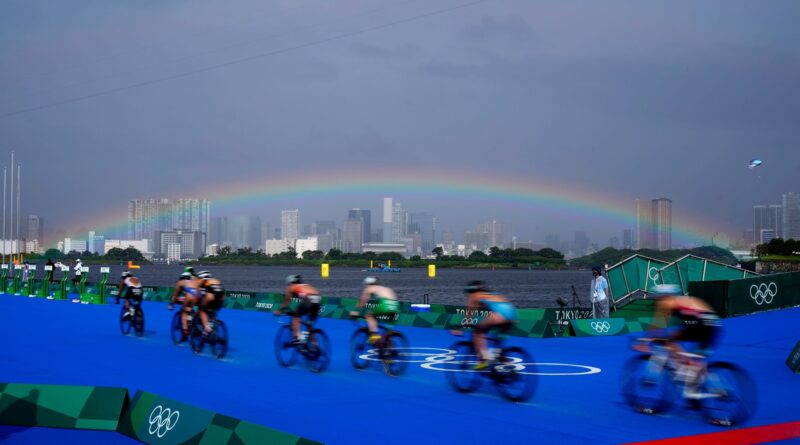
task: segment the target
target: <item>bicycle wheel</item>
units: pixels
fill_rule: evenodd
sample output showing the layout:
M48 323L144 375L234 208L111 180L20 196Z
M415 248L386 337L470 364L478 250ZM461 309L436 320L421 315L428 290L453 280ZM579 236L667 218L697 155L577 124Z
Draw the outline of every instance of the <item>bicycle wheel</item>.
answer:
M145 321L143 309L139 305L135 309L134 321L133 321L135 333L137 337L142 337L144 333Z
M228 350L229 333L225 324L222 320L217 320L215 321L214 338L211 344L212 353L219 359L224 358Z
M624 399L634 410L647 414L653 414L668 410L674 403L674 393L670 375L664 368L663 364L659 365L655 361L656 356L648 354L641 354L629 359L624 366L621 375L621 391Z
M203 349L205 344L205 340L203 336L203 330L202 323L199 316L192 320L192 323L190 327L190 336L189 340L192 350L196 354L200 354Z
M297 351L296 346L292 344L293 336L291 328L287 325L281 326L276 335L274 349L278 363L285 368L293 365L297 362Z
M305 346L306 350L304 355L307 367L311 372L320 373L327 369L331 359L331 344L326 334L321 329L313 329L310 334L308 341Z
M367 328L360 328L355 331L351 337L350 341L351 361L352 366L356 369L362 370L367 368L370 364L370 360L361 357L366 354L367 354L370 348L368 343L369 331Z
M725 362L715 362L708 365L707 375L701 387L701 391L712 396L702 399L701 405L704 416L712 424L723 426L731 426L744 422L755 412L757 400L757 392L754 380L746 371L733 364Z
M120 330L123 335L129 335L131 331L132 327L132 323L129 315L124 306L120 310Z
M171 337L174 344L178 344L183 343L183 335L181 321L181 315L182 311L177 311L173 316L171 321L170 328Z
M408 340L402 333L394 331L387 336L384 344L380 351L380 355L385 373L395 377L403 374L408 367L408 363L405 359L405 353L410 347Z
M476 391L482 385L481 376L481 372L473 370L472 366L478 363L476 354L472 343L468 341L463 341L455 343L449 349L456 351L456 355L442 362L444 367L439 368L445 372L446 379L452 388L459 392L467 393ZM467 357L473 357L473 360L468 360Z
M536 372L534 362L531 356L521 348L517 347L509 347L502 350L497 364L492 367L491 374L494 383L501 395L506 399L517 402L529 400L536 390L537 382L537 377L534 373Z

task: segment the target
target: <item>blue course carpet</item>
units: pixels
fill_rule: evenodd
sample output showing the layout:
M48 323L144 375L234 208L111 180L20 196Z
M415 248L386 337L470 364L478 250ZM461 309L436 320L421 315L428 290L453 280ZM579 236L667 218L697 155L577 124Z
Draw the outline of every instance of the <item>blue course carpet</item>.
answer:
M457 394L446 383L444 372L425 358L443 355L457 338L442 330L401 327L415 349L417 363L410 364L407 374L399 378L388 377L376 366L363 372L352 369L349 359L349 339L356 325L348 321L321 319L317 324L330 335L334 352L330 370L316 375L301 366L281 368L275 360L273 345L278 325L270 313L228 310L219 314L230 330L231 349L228 357L220 361L206 354L195 356L187 346L175 346L168 335L171 315L164 304L145 303L146 332L143 338L121 336L118 326L119 306L86 305L0 295L0 318L3 346L0 350L0 382L111 386L141 389L231 416L330 444L371 443L389 444L430 443L448 444L615 443L634 442L722 431L689 411L677 410L656 417L635 413L622 402L618 387L620 367L632 354L627 337L536 339L510 338L508 343L524 347L539 365L539 387L531 403L515 404L504 401L488 383L477 394ZM756 379L759 392L758 411L744 427L800 420L800 376L790 373L784 362L799 336L800 309L790 309L725 320L725 331L715 359L731 361L747 369ZM23 438L23 431L7 436Z

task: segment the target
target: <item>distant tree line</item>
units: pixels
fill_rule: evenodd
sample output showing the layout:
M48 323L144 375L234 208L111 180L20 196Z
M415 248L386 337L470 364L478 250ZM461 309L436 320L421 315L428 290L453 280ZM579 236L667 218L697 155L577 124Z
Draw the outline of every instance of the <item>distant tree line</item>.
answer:
M606 248L592 254L570 260L569 265L579 267L590 267L596 265L602 266L607 265L611 266L631 256L638 254L648 257L668 262L674 261L684 256L689 254L726 264L731 265L735 265L739 263L736 257L728 250L713 246L705 246L691 249L677 249L661 251L657 250L643 249L638 250L624 249Z
M26 259L33 260L42 260L51 259L55 261L71 261L79 259L89 262L101 262L105 261L116 262L125 262L129 261L140 262L145 262L147 261L140 251L134 248L130 247L125 249L117 248L110 249L106 254L102 255L88 251L79 252L74 250L67 253L66 254L59 250L54 248L49 249L43 254L30 254L26 255Z
M757 245L754 250L755 255L759 257L772 256L800 256L800 240L789 239L788 241L781 238L775 238L766 243Z

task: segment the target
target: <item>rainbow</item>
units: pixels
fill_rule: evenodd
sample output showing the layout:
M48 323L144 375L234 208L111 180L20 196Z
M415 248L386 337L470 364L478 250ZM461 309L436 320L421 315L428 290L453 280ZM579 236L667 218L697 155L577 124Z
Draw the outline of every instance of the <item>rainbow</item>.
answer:
M612 195L569 183L483 173L447 170L417 170L410 172L405 169L370 168L357 170L315 171L294 172L215 184L189 191L173 191L172 197L194 197L211 200L213 212L244 205L276 199L333 196L364 193L390 196L394 193L457 197L510 202L557 211L576 213L586 216L588 220L600 218L620 223L622 227L636 227L635 197ZM692 215L688 218L673 219L673 236L709 245L712 235L724 228L721 224ZM119 211L88 216L74 222L70 227L93 227L98 233L127 227L127 215Z

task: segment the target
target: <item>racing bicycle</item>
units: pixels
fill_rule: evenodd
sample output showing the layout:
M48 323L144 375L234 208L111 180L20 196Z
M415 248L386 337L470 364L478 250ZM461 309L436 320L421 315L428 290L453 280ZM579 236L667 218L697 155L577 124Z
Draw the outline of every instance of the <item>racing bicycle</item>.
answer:
M136 303L134 299L130 299L130 308L126 310L123 305L120 312L120 330L123 335L129 335L133 331L137 337L143 336L145 323L143 310L141 306L141 302Z
M181 314L184 312L183 301L175 304L177 307L170 323L170 330L171 338L174 344L178 345L188 340L189 339L184 337L181 321ZM193 323L193 319L197 316L198 306L194 305L190 313L187 314L187 326L191 327Z
M291 318L295 312L287 310L283 315L274 314L276 320L281 326L276 334L275 343L275 352L278 363L284 367L290 367L295 364L299 355L303 356L307 368L314 373L320 373L327 369L331 360L331 344L327 335L320 329L315 327L312 322L305 319L301 320L301 330L299 341L295 342L291 326Z
M374 360L370 356L376 356L381 363L386 374L392 376L398 376L404 373L408 365L408 361L402 359L405 355L404 351L409 350L410 346L408 341L403 334L391 328L378 324L378 332L381 338L373 344L369 344L370 333L367 326L360 325L352 335L350 340L351 360L353 367L359 370L365 370ZM365 318L360 315L356 318Z
M206 344L208 344L214 356L219 359L224 358L228 351L229 341L229 332L224 322L217 318L217 311L207 310L211 331L205 336L203 324L199 315L196 310L190 324L190 330L189 341L192 349L195 354L200 354ZM180 325L180 320L178 317L178 322Z
M471 336L452 345L450 349L457 352L442 363L446 366L443 370L450 386L459 392L466 393L476 392L481 386L484 378L490 380L505 399L516 402L520 402L528 400L534 395L538 382L535 365L532 357L522 348L515 346L504 346L505 335L500 333L486 335L487 346L494 353L495 358L488 368L483 370L476 370L472 368L479 362Z
M705 419L712 424L723 426L732 426L746 421L755 411L757 396L754 380L745 370L731 363L719 361L706 363L703 356L686 352L674 354L667 348L669 341L665 339L653 338L640 338L635 340L632 346L639 353L628 360L623 369L621 377L621 392L626 402L636 411L647 414L654 414L667 411L675 405L677 399L682 399L688 407L699 410ZM689 387L691 379L696 381Z

